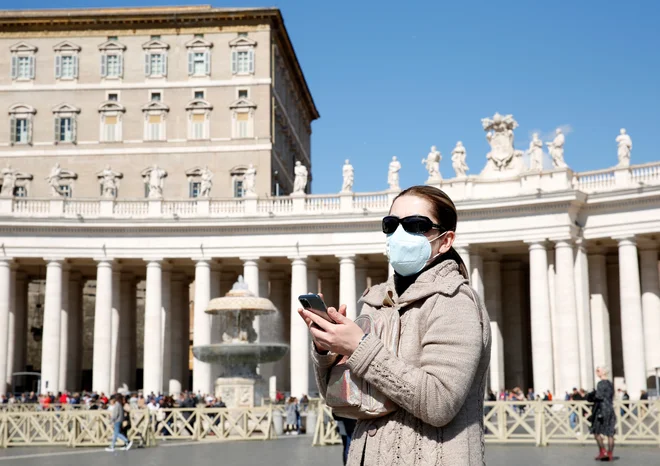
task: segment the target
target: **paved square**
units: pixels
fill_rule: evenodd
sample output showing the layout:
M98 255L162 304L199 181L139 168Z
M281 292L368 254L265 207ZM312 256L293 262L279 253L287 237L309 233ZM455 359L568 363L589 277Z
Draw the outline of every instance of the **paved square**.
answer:
M17 448L0 451L0 466L200 466L258 466L262 465L283 466L341 466L341 450L339 446L325 447L312 447L310 437L298 437L265 442L260 441L216 443L165 443L155 448L108 453L100 449L75 450L60 448ZM531 446L510 446L488 445L487 450L487 465L492 466L558 466L573 466L591 464L596 451L595 447L565 446L554 446L543 448ZM623 447L616 449L619 460L615 463L621 466L657 466L660 462L660 449L652 447Z

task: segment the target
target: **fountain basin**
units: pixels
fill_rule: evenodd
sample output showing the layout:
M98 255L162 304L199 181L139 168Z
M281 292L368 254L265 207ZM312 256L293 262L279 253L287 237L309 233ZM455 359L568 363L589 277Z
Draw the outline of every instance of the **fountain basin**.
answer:
M249 364L274 362L279 360L289 351L289 345L282 343L263 343L256 342L252 343L219 343L193 347L193 354L199 360L211 363L236 364Z

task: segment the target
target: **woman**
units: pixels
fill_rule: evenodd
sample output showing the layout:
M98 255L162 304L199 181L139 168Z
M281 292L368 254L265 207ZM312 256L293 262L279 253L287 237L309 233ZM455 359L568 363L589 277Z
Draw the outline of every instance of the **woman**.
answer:
M353 435L347 465L482 465L484 461L483 409L486 375L490 357L490 326L486 311L476 300L470 289L466 268L453 248L457 219L456 208L448 196L439 189L426 186L416 186L399 193L382 225L386 238L389 261L396 273L387 282L371 287L362 297L362 313L376 314L385 306L399 309L401 324L399 350L394 354L386 350L378 336L363 333L359 326L345 316L345 304L337 310L331 307L328 312L335 323L330 323L310 312L298 310L310 329L314 344L311 352L320 393L325 397L329 371L340 355L350 356L347 363L352 373L364 379L398 405L398 410L377 419L358 421Z
M293 435L298 435L298 423L297 419L299 414L298 409L298 405L296 397L290 397L287 402L286 407L286 422L285 431L286 435L292 434Z
M613 461L614 437L616 421L615 413L613 405L614 389L612 382L608 380L608 369L599 366L596 370L596 375L600 380L597 385L596 390L588 395L587 399L594 403L592 414L591 416L592 424L590 431L595 436L599 449L599 455L594 459L602 461ZM603 436L607 437L608 444L606 449Z

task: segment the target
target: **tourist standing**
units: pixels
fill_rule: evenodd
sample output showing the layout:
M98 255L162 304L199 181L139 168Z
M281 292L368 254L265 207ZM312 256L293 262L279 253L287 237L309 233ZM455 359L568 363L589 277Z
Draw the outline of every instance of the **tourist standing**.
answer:
M290 397L286 404L286 420L285 433L287 434L298 435L298 416L299 415L297 399L294 397Z
M587 398L589 401L594 403L591 415L589 419L592 423L590 431L595 436L599 449L599 455L594 459L602 461L613 461L614 438L616 419L613 405L614 389L612 382L608 378L609 373L607 368L599 367L596 370L596 374L599 379L596 390L590 393ZM604 437L607 437L608 442L606 450Z
M487 311L470 288L467 269L452 245L456 236L457 214L455 205L443 191L431 186L415 186L401 192L394 200L389 213L381 222L386 238L389 262L395 273L387 282L371 287L362 297L362 314L368 314L377 319L386 308L398 310L401 326L398 352L391 353L376 334L365 333L356 323L346 317L346 305L327 308L332 323L306 310L298 310L309 328L314 344L311 353L320 394L326 396L329 371L344 355L352 375L363 379L398 406L396 410L379 418L358 420L350 447L347 464L351 466L402 465L420 466L438 464L469 466L484 464L483 405L487 371L490 359L490 325Z
M117 399L120 395L113 395L110 400L111 420L113 427L113 434L110 447L106 448L106 451L111 452L115 451L116 440L119 439L124 443L124 450L129 450L133 444L126 436L121 433L122 424L124 420L124 410L122 401Z

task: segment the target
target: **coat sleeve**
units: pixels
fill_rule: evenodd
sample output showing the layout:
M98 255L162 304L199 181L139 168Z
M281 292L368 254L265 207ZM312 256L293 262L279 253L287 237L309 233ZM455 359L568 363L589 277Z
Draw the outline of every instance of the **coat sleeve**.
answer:
M327 386L330 370L337 360L339 355L335 353L329 352L326 354L321 354L317 352L312 341L311 346L311 358L314 364L314 369L315 377L320 395L324 398L326 398Z
M360 344L347 363L352 372L370 383L398 405L426 423L440 428L451 422L461 408L470 390L482 356L483 335L477 307L470 297L460 293L452 297L439 297L429 315L425 333L422 338L421 347L420 367L414 366L388 351L377 336L370 334Z

